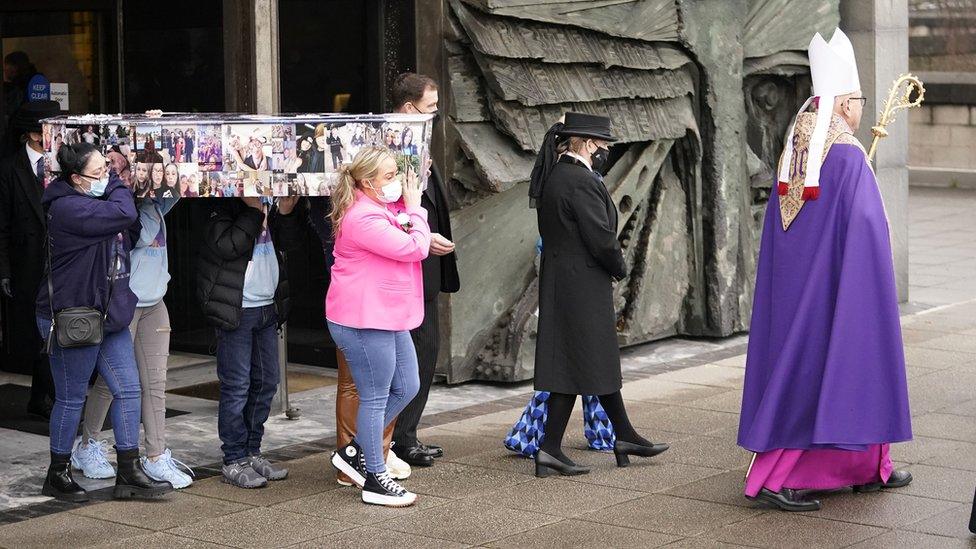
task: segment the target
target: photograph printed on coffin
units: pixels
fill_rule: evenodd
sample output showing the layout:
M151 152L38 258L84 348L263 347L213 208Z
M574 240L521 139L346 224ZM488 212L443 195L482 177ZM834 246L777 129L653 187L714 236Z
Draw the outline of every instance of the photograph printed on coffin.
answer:
M404 177L408 169L412 169L421 179L423 188L426 188L428 151L426 147L426 124L388 123L385 128L384 144L396 154L400 177Z
M101 126L101 142L107 149L116 148L122 153L122 146L131 149L132 143L132 126L125 124L106 124Z
M272 192L274 196L289 196L289 175L282 173L272 173Z
M291 186L291 193L300 196L328 196L331 192L326 182L331 178L334 179L338 177L337 173L308 173L304 174L295 174Z
M302 164L302 159L299 158L297 152L297 143L294 141L286 141L283 145L283 150L280 167L279 165L280 170L275 170L288 174L294 174L298 172Z
M224 198L239 197L244 197L244 172L234 171L236 172L210 172L210 189L211 196Z
M271 132L272 124L225 124L224 129L224 135L223 146L225 171L270 171L270 157L272 153Z
M200 172L200 182L198 190L198 196L202 198L217 197L222 197L221 189L223 178L222 172Z
M100 147L102 143L99 133L99 126L92 124L79 126L79 141L96 147Z
M243 190L243 196L248 197L267 197L272 196L271 177L271 173L266 171L245 171L243 174L244 189Z
M111 167L119 176L127 186L132 187L132 174L136 156L132 144L132 136L133 128L125 124L105 124L100 126L100 130L102 150Z
M337 185L339 178L339 173L333 174L324 174L322 180L318 183L317 190L317 196L331 196Z
M197 163L193 162L177 163L178 177L178 196L185 198L195 198L199 196L199 190L201 174Z
M196 140L195 146L196 158L189 160L198 162L200 172L222 171L223 167L222 158L222 141L221 137L222 125L216 124L208 125L197 125L195 134Z
M131 179L132 172L131 165L128 156L121 151L121 145L116 145L107 148L104 154L109 164L110 169L114 171L122 180L127 187L132 188ZM129 146L125 146L127 150Z
M181 163L196 162L195 152L199 142L196 135L196 129L194 125L164 125L161 130L161 147L169 162Z
M274 139L280 139L284 141L294 141L294 124L272 124L271 137Z
M135 125L135 140L136 162L161 163L165 160L159 150L162 128L158 125Z
M57 153L63 143L65 130L65 124L55 123L53 124L44 124L43 129L45 155L45 176L44 187L60 173L60 166L57 160Z
M340 123L331 124L321 123L316 124L304 123L297 126L297 148L296 155L297 173L322 173L337 172L340 166L345 162L351 161L351 156L347 148L356 124Z
M130 167L130 186L136 198L149 198L152 191L151 174L156 165L157 179L161 185L163 177L163 163L158 163L137 162Z

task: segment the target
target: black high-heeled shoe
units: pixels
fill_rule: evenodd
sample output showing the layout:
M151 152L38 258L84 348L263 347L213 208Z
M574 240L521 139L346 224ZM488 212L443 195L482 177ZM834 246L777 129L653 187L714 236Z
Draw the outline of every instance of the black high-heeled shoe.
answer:
M615 440L614 449L613 449L616 461L618 467L626 467L630 464L629 455L645 457L653 457L669 449L669 445L662 443L652 443L648 445L637 444L619 440Z
M590 472L590 468L577 465L573 463L568 464L563 462L549 454L539 449L535 457L535 477L544 478L556 473L565 476L572 476L586 474Z

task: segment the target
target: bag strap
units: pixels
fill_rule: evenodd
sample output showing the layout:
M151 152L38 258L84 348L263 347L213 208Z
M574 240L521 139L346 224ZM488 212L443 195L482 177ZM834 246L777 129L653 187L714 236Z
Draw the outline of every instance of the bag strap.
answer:
M53 272L52 255L51 251L52 247L52 239L49 231L48 230L46 250L47 260L47 282L49 294L49 305L51 312L52 327L55 317L53 303L53 280L52 282Z
M112 258L109 279L110 279L109 290L103 312L103 322L107 320L108 311L111 303L112 292L114 288L114 284L116 280L118 264L121 260L120 251L124 252L124 242L120 242L118 238L121 235L124 241L124 235L120 233L114 237ZM122 249L116 251L115 247L117 243Z

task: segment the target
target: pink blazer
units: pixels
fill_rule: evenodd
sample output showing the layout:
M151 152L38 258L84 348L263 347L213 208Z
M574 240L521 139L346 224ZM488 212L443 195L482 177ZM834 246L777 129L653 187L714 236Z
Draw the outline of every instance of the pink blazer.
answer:
M343 217L335 242L333 253L335 260L331 270L331 280L325 303L326 318L331 322L352 328L397 331L411 330L419 326L424 319L423 286L421 261L428 256L431 238L426 211L423 207L405 208L401 201L384 207L357 190L355 201ZM399 213L406 214L413 226L405 232L396 220Z

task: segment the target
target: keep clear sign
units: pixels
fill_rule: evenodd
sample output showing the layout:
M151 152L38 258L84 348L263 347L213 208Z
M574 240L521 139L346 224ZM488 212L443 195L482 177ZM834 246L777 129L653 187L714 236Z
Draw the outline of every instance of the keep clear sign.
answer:
M69 92L68 83L50 83L50 99L58 102L60 106L61 111L69 111Z
M51 86L49 80L42 74L35 74L30 80L28 84L28 100L31 101L46 100L50 99Z

